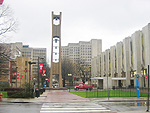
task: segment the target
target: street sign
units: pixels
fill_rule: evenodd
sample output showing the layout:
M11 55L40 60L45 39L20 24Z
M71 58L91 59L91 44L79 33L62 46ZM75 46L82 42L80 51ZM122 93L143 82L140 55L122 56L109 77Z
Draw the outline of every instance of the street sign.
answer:
M0 0L0 5L2 5L4 0Z

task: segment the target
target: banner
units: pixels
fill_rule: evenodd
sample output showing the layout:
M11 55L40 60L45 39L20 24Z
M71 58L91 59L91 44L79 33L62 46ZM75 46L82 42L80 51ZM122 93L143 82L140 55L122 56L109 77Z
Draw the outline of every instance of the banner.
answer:
M15 76L15 72L14 71L12 76L14 77Z
M42 73L43 68L44 64L45 63L40 63L39 69L40 67L39 72Z
M44 75L46 71L46 69L43 69L43 74L41 75Z
M0 5L2 5L4 0L0 0Z
M147 76L146 74L145 79L148 79L148 75Z
M19 74L17 74L17 79L19 79Z
M21 80L23 77L23 75L21 75Z

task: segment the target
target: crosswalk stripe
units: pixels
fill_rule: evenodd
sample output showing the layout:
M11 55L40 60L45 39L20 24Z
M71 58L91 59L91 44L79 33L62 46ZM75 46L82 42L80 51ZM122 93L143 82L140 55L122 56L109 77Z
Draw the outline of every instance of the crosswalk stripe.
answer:
M58 109L56 110L60 109L58 110L69 109L75 109L79 110L80 109L82 110L87 109L85 110L89 109L87 110L95 109L99 110L98 109L100 110L103 109L107 109L103 107L101 108L40 108L43 110L51 110Z
M56 103L56 104L43 103L40 113L83 113L98 112L109 112L112 110L106 109L106 108L99 105L97 106L98 105L91 103L93 104L85 104L87 103L79 104L77 107L77 104L73 105L75 104L70 104L72 103L65 105L67 104L60 104Z
M66 110L68 111L40 111L40 113L50 113L61 112L65 113L70 112L68 113L73 112L79 112L77 113L83 112L87 112L85 113L90 112L109 112L111 110L92 110L88 111L90 110L80 111L72 111L68 110L70 111Z

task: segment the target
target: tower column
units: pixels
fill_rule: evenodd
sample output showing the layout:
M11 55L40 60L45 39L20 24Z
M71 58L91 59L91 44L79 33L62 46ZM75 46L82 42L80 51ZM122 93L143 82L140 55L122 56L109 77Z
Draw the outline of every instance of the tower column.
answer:
M58 75L59 77L58 76L59 80L59 88L62 88L63 87L62 83L62 79L61 66L61 11L59 15L55 15L52 11L52 41L51 45L52 43L51 50L51 66L50 79L50 83L49 87L52 88L53 79L53 75L56 76Z

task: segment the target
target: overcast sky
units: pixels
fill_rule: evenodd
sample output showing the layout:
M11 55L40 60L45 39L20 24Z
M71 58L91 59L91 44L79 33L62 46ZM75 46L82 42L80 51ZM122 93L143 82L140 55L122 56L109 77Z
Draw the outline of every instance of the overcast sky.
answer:
M52 24L51 20L52 10L55 13L62 12L62 26L61 31L62 45L66 47L68 43L77 43L80 41L89 41L92 39L102 39L102 47L104 51L114 45L118 42L123 40L124 38L132 35L135 31L140 30L150 22L150 0L4 0L4 5L9 5L13 11L15 17L19 22L19 30L13 36L9 42L23 42L23 44L27 44L31 47L40 47L47 48L49 52L51 47L51 42ZM50 52L47 53L50 54Z

